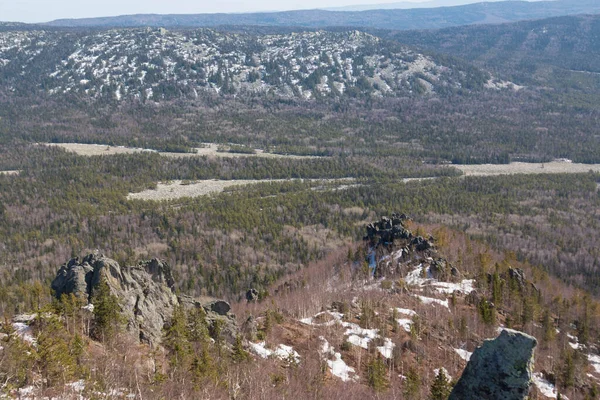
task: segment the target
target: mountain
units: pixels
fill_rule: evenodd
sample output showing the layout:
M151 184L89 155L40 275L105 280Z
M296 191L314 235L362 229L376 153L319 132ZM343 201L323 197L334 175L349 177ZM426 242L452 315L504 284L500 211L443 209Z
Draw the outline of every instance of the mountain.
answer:
M334 11L364 11L371 10L394 9L410 9L427 8L448 7L464 5L476 3L476 1L464 0L432 0L428 1L418 2L412 1L383 3L373 4L363 4L346 6L322 8L325 10ZM490 0L489 2L505 1L503 0Z
M550 66L570 71L592 73L600 73L600 15L586 15L584 16L567 16L531 21L525 21L508 24L458 27L432 31L416 31L391 33L386 37L395 39L404 43L471 60L490 69L505 72L525 70L530 74L543 66Z
M600 15L583 15L581 16L567 16L497 25L478 25L429 31L373 32L378 35L420 48L425 51L431 51L469 60L479 67L488 70L496 76L520 85L544 89L554 97L554 102L594 108L600 96Z
M423 93L445 93L465 89L482 89L489 78L489 74L463 63L415 52L410 48L357 31L341 32L308 32L277 35L259 35L224 33L203 29L172 32L161 29L122 29L116 30L87 32L57 31L11 31L0 33L0 72L5 90L22 93L78 94L93 98L112 98L165 99L182 97L195 98L202 91L225 94L273 94L280 97L312 99L318 97L363 96L407 96Z
M574 1L561 0L537 2L509 1L486 3L479 3L453 7L445 7L429 9L395 10L377 10L350 12L317 10L308 10L262 13L225 14L164 15L145 14L83 19L62 19L49 22L45 25L56 27L140 27L145 26L170 28L179 27L211 27L225 25L296 26L307 27L322 27L345 26L403 30L410 29L431 29L473 24L497 23L585 13L600 13L600 4L594 0L584 0Z

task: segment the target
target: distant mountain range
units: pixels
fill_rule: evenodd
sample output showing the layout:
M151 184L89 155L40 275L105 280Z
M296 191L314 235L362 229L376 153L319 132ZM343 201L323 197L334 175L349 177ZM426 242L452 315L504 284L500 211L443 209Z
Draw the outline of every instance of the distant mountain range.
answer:
M371 4L364 4L336 7L321 8L324 10L335 11L361 11L387 9L411 9L426 8L449 7L458 6L476 3L478 1L468 0L432 0L419 2L414 1L394 2ZM489 0L486 2L496 2L503 1L505 0ZM532 1L541 1L539 0L529 0Z
M530 84L556 87L560 82L570 88L578 87L583 90L600 90L600 15L584 15L582 16L567 16L508 24L464 26L432 31L372 32L383 37L439 53L443 53L471 61L480 67L522 84Z
M145 14L98 18L76 19L63 19L50 22L44 25L56 27L154 27L176 28L185 27L212 27L230 25L236 26L245 25L256 26L321 28L326 27L353 27L401 30L416 29L433 29L474 24L498 23L567 15L600 13L600 3L596 0L559 0L538 2L510 1L471 4L461 6L403 10L336 11L314 10L261 13L229 14L159 15Z

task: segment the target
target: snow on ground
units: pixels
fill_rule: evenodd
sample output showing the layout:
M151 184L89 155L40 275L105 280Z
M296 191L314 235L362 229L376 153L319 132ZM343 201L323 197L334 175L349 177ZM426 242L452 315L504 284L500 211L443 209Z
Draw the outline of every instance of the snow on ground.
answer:
M340 179L272 179L250 180L218 180L214 179L208 180L201 180L190 182L185 182L181 180L175 180L167 182L159 182L155 189L149 189L135 193L128 193L127 200L152 200L156 201L167 200L172 200L187 197L195 197L213 194L222 192L227 188L234 186L240 186L260 183L297 181L306 182L344 182L352 180L354 178Z
M533 382L538 389L541 394L548 398L557 398L557 392L555 386L544 378L542 374L538 372L533 374ZM561 395L561 398L569 400L563 395Z
M300 355L290 346L280 344L273 350L266 348L265 341L257 343L249 343L252 350L258 355L263 358L275 357L284 360L289 360L299 364L300 360Z
M395 344L389 338L385 338L384 341L384 345L382 346L378 346L377 348L381 355L389 360L392 356L393 350L395 346Z
M90 303L87 305L82 307L82 309L88 311L92 313L94 312L94 305L91 303Z
M149 189L141 192L128 194L127 200L153 200L157 201L164 200L171 200L186 197L195 197L223 192L227 187L254 184L262 182L270 182L273 180L208 180L196 181L190 184L187 184L180 180L176 180L166 183L158 183L155 189Z
M35 344L37 340L33 337L32 332L32 328L28 325L24 323L20 322L15 322L14 321L13 326L17 335L26 342L30 343L31 344Z
M433 285L437 291L443 293L447 294L451 294L455 291L459 291L466 294L471 293L474 289L475 282L474 278L469 280L464 280L459 283L443 282L436 282L432 283L432 287Z
M406 284L416 286L422 286L429 280L423 277L423 264L418 264L420 265L408 273L404 280L405 280ZM430 275L429 269L428 267L424 273L428 276Z
M464 280L458 283L444 282L439 281L433 277L429 266L423 271L423 264L419 264L415 269L409 272L405 278L405 282L409 285L423 287L427 285L431 287L440 293L449 294L453 293L455 291L459 291L468 294L474 290L475 281L474 279Z
M454 349L457 354L464 360L468 362L470 359L473 353L471 352L469 352L463 349Z
M396 311L400 314L406 315L411 317L417 315L417 314L414 310L402 308L395 308Z
M413 323L414 322L410 319L402 318L398 319L396 319L396 321L400 327L402 327L406 332L410 332L411 331L411 327Z
M343 361L339 352L335 352L328 342L322 335L319 339L323 342L320 351L321 355L325 359L330 370L333 375L338 377L344 382L358 379L358 377L355 373L355 369L349 366ZM331 357L335 358L332 360L328 359Z
M447 299L443 300L417 295L416 297L420 299L422 303L427 304L438 304L443 306L449 309L449 303Z
M85 382L84 380L80 380L78 381L66 384L66 386L71 388L73 391L78 392L83 392L85 388Z
M344 335L348 336L347 341L354 345L368 350L369 344L372 340L382 337L378 334L378 329L369 329L361 328L358 324L342 321L343 314L330 311L325 311L317 314L313 317L301 319L300 322L307 325L316 326L332 326L337 323L346 329ZM394 345L389 338L384 338L384 345L378 347L379 352L386 358L390 358ZM331 317L331 319L321 323L315 321L319 318L322 318L323 314ZM410 331L410 326L407 330Z
M348 341L353 344L360 347L367 349L370 341L378 337L378 329L368 329L362 328L358 325L353 323L346 322L342 322L342 326L346 327L345 335L349 335Z
M598 355L592 354L588 354L588 356L587 357L590 364L594 369L596 373L600 374L600 356Z
M448 381L452 381L452 377L448 372L446 368L442 367L441 368L437 368L433 370L435 376L437 376L440 370L443 370L444 373L448 380Z
M337 312L329 311L325 311L319 313L312 317L301 319L300 322L307 325L318 326L332 326L343 318L343 314ZM331 319L327 321L323 322L316 322L317 319L321 318L325 315L331 317Z
M595 172L600 172L600 164L583 164L555 161L547 163L533 163L513 162L509 164L505 164L465 165L451 165L460 170L467 176L486 176L499 175L522 174L560 173L585 173L591 170Z
M139 153L145 152L156 153L168 157L200 157L204 156L213 157L224 157L228 158L241 157L282 158L304 159L319 158L315 156L309 156L289 155L269 153L259 149L255 150L255 153L235 153L219 151L220 145L212 143L206 143L202 148L193 148L194 152L189 153L167 152L160 152L156 150L121 146L113 146L102 144L64 143L42 143L43 145L61 147L68 151L83 156L90 156Z

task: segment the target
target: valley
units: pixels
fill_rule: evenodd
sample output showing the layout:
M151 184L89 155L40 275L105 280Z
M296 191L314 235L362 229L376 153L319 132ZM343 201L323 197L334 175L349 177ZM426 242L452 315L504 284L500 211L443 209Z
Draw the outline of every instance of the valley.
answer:
M55 22L42 25L0 23L0 398L55 399L276 399L455 399L474 368L477 389L494 391L493 399L524 398L586 400L600 398L600 191L600 86L596 76L599 16L574 14L600 11L595 1L497 2L429 10L317 11L203 16L143 15ZM518 384L509 388L493 370L519 374ZM492 367L471 367L502 345Z

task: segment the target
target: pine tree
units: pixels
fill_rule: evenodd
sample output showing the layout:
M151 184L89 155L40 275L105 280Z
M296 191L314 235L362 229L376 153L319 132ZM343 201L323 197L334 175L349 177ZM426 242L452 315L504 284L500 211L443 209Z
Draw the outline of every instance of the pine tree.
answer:
M451 385L448 377L444 368L440 368L438 372L430 389L430 393L429 400L447 400L450 394L451 390Z
M203 307L197 307L188 312L188 337L191 343L196 343L203 344L208 341L210 337L209 333L208 324L206 319L207 315Z
M247 361L250 357L249 353L245 350L242 343L242 339L241 335L237 335L236 338L234 345L232 349L232 359L236 362L240 362Z
M575 363L574 356L573 352L566 348L562 355L562 365L560 368L560 383L563 388L568 388L573 386L575 382Z
M554 340L556 333L552 319L548 310L545 310L543 316L542 323L544 334L543 333L543 338L544 342L549 342L553 340Z
M414 399L418 397L420 387L421 383L420 381L420 377L417 370L412 366L408 371L404 383L403 392L404 396L408 399Z
M172 369L176 369L180 367L184 367L192 353L191 345L188 339L187 319L186 318L185 312L182 306L177 306L174 310L169 326L165 331L164 345L169 350L170 354L169 362Z
M368 379L368 383L376 392L380 392L385 390L388 388L389 382L387 375L387 370L386 365L379 353L367 366Z
M67 332L58 318L53 317L41 322L42 327L37 339L37 363L42 375L43 379L49 387L59 384L64 384L73 378L75 372L76 360L71 353L69 345L69 337Z
M120 306L117 297L110 292L110 288L106 280L102 279L98 285L94 290L94 294L92 300L94 307L94 319L93 336L97 339L105 342L111 339L118 330L120 326L122 319Z

